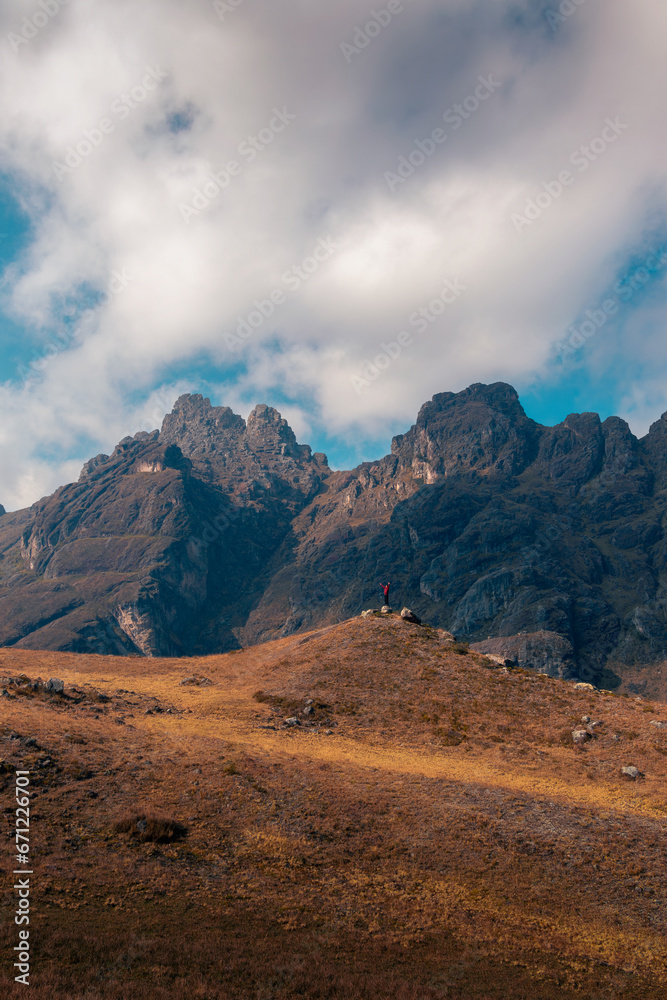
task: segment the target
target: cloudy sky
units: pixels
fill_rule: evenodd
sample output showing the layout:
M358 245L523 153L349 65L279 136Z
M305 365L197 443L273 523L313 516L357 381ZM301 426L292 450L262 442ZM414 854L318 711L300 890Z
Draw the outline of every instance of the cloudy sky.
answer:
M341 468L387 453L391 435L407 429L421 404L435 393L502 379L516 385L528 414L546 425L585 410L624 415L638 436L667 408L667 205L665 121L667 6L656 0L380 0L374 5L357 0L191 0L4 0L0 13L0 124L3 152L0 170L0 500L8 510L27 505L78 475L82 462L136 430L156 428L181 392L200 392L246 416L258 401L277 406L299 436Z

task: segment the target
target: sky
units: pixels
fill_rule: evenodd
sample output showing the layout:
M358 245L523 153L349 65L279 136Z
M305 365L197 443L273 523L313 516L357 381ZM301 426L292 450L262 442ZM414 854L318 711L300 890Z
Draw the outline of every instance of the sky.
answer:
M280 409L300 441L328 454L332 467L347 468L388 453L391 435L406 431L432 394L500 380L514 385L529 416L550 426L574 411L621 415L639 437L667 408L667 301L666 64L667 6L656 0L376 0L287 0L113 0L3 0L0 19L0 500L7 510L21 509L77 477L84 461L140 430L154 429L182 392L199 392L245 416L260 401Z

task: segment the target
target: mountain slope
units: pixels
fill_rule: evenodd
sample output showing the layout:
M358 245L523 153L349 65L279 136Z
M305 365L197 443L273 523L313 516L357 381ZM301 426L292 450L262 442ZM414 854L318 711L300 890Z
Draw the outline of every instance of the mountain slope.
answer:
M341 620L379 602L379 583L391 579L392 599L472 642L537 632L556 633L569 643L578 676L610 688L632 673L634 686L650 691L654 667L667 659L666 547L664 529L667 482L667 413L638 441L617 416L601 422L596 414L573 414L554 428L543 427L526 417L513 387L499 383L436 396L422 407L414 427L394 439L387 457L346 472L330 470L325 457L298 443L286 422L271 407L257 406L247 421L199 396L181 396L159 431L123 440L111 456L98 456L85 465L81 478L28 510L0 516L0 643L11 646L150 655L190 655L235 648Z
M36 999L103 994L110 1000L209 998L394 998L398 1000L582 1000L659 1000L667 988L664 845L667 707L595 691L527 671L506 669L449 641L439 630L379 614L223 655L192 659L146 659L0 649L3 720L0 730L0 786L13 795L14 768L30 770L32 837L38 869L30 890L37 922L32 990ZM162 844L151 840L150 814L181 826L182 838ZM6 964L0 976L8 998L22 996ZM7 919L0 930L8 955L16 942L16 927ZM63 694L51 693L38 681L52 675L65 681ZM8 882L2 904L15 909L15 892Z

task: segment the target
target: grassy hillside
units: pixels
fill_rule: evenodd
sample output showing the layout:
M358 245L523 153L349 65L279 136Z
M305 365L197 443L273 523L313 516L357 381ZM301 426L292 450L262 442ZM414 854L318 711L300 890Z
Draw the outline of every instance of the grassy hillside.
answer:
M14 831L14 767L32 771L31 840L33 864L31 996L36 1000L179 1000L312 998L446 1000L656 998L667 995L664 838L667 809L667 705L588 690L532 673L508 670L447 640L440 631L377 615L221 656L182 660L109 657L0 649L2 722L0 726L5 834ZM11 857L4 855L2 996L23 997L7 959L17 941ZM63 696L24 682L63 678ZM576 747L571 736L585 715L592 735ZM640 769L636 781L621 775L626 764Z

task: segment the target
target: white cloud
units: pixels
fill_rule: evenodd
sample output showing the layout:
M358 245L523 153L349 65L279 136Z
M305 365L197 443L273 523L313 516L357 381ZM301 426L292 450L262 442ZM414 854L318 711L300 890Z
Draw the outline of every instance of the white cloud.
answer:
M554 340L612 283L620 261L665 208L665 68L661 48L667 12L652 1L587 3L554 32L536 3L425 1L407 7L349 66L339 50L361 19L359 5L349 0L336 5L244 3L221 22L211 3L82 1L68 5L15 54L7 44L0 65L0 127L10 169L18 177L35 229L29 253L5 276L4 307L26 325L27 335L45 344L53 330L63 330L62 303L87 284L103 292L115 271L132 276L125 288L85 314L69 346L23 387L11 382L2 387L1 500L9 508L30 502L70 476L79 447L113 447L111 436L135 431L158 406L152 393L164 384L199 388L172 372L207 354L219 365L250 363L224 400L268 400L277 389L297 400L290 410L301 437L321 425L344 436L360 426L380 434L389 420L409 420L429 395L479 381L521 381L546 371ZM469 291L365 392L356 395L349 377L437 291L446 277L462 279ZM223 337L266 295L330 233L343 247L279 307L239 354L230 355ZM383 175L440 126L449 132L446 141L392 194ZM575 181L519 235L510 218L566 167ZM583 174L569 161L572 153L599 135L608 116L629 126ZM239 165L229 184L186 224L179 208L233 160ZM442 115L475 91L479 77L491 75L503 85L456 127ZM100 129L104 118L113 126L75 169L58 181L52 164ZM0 15L0 36L15 30L26 14L25 0L8 0ZM276 109L296 117L269 136ZM253 162L242 143L254 135L260 145ZM660 411L660 378L651 397Z

